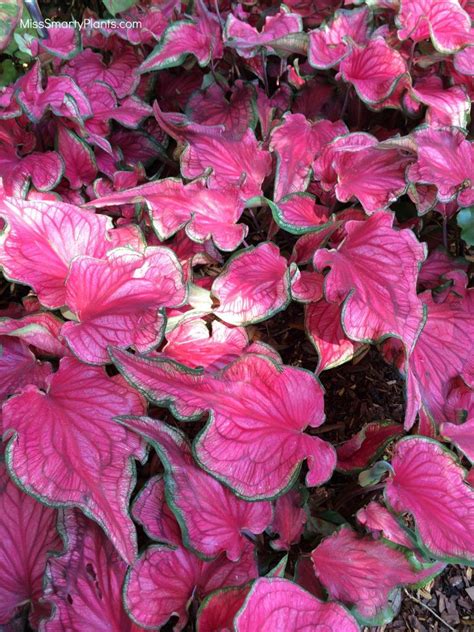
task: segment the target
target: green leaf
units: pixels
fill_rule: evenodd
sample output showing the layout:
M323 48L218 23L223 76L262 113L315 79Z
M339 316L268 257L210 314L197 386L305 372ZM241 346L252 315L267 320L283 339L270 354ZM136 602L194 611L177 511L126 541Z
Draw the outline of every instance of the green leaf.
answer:
M376 463L370 468L364 471L359 474L358 480L361 487L365 487L379 483L384 474L389 473L393 473L393 469L390 463L386 461L380 461Z
M104 5L111 15L115 16L117 14L125 11L129 9L136 4L138 0L102 0Z
M468 246L474 246L474 205L460 210L457 216L457 222L461 230L461 236L462 238Z
M0 87L4 87L12 83L16 80L18 74L15 65L11 59L5 59L0 65Z

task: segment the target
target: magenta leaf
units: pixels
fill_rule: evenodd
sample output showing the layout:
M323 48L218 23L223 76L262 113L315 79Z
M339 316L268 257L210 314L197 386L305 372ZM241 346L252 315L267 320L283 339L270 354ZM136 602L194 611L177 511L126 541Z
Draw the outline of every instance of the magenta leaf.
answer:
M15 148L0 144L0 165L5 193L10 196L19 197L25 197L31 183L39 191L48 191L54 188L62 178L64 170L64 165L58 153L54 151L46 152L33 152L23 157L19 157Z
M243 498L254 500L271 498L289 488L296 478L301 462L307 458L309 470L305 482L310 486L318 485L330 478L335 465L335 451L329 444L315 436L303 433L306 426L317 427L323 422L322 389L316 378L308 372L282 365L266 357L252 354L243 356L218 374L212 375L188 368L168 360L140 358L115 349L111 355L117 367L131 383L153 401L170 406L174 414L181 418L195 418L208 410L213 411L209 423L196 440L195 451L199 464Z
M473 346L474 324L473 312L474 290L463 290L464 297L450 292L443 302L436 302L428 290L420 295L427 309L427 319L423 330L409 359L407 381L407 393L408 403L404 426L408 429L412 427L418 411L422 408L436 424L446 421L456 421L449 412L447 405L448 396L456 378L472 375L473 369Z
M72 27L63 28L49 27L47 31L49 36L44 39L37 39L35 42L37 50L33 48L32 55L35 56L40 52L46 51L55 57L62 59L70 59L80 52L81 44L80 33L76 28Z
M139 628L129 619L122 605L122 587L127 567L101 529L77 510L69 509L63 513L60 526L64 542L64 550L61 555L52 557L48 561L44 594L45 601L53 606L52 616L42 622L40 629L44 632L58 632L65 630L72 632L81 632L86 629L105 630L112 632L139 632Z
M420 564L416 566L416 559L380 541L373 540L370 536L360 537L346 525L337 532L323 540L313 551L311 555L316 576L326 589L331 599L339 600L348 605L361 624L368 625L379 625L392 620L394 613L389 603L394 591L398 586L423 584L440 571L439 565L423 568Z
M457 462L454 455L436 441L425 437L406 437L398 442L391 462L395 474L387 480L385 491L386 499L394 510L400 513L408 512L413 516L421 542L436 558L454 563L474 564L474 545L472 534L474 527L474 489L464 481L465 471Z
M403 428L400 424L387 421L373 422L368 424L352 437L337 447L337 467L344 472L356 471L365 468L376 458L381 454L388 444L403 432Z
M134 482L133 458L143 460L145 453L143 443L134 434L112 421L114 416L125 413L140 414L144 411L144 405L139 395L127 386L121 378L109 378L102 368L88 367L73 359L64 358L57 373L51 376L46 393L34 386L28 387L20 394L8 400L3 407L3 422L4 434L9 440L6 450L7 463L14 480L26 491L51 506L78 506L102 526L124 559L132 561L136 554L136 538L133 524L128 514L128 502Z
M299 235L324 229L329 221L329 217L330 211L326 206L316 203L313 195L306 193L297 193L286 196L278 201L278 205L268 200L274 219L278 225L292 234Z
M189 238L198 243L202 243L211 238L216 246L222 250L233 251L238 247L249 231L245 225L237 223L244 209L244 205L240 198L238 188L228 186L225 190L209 189L199 180L184 185L180 180L171 178L149 183L124 191L93 200L89 205L98 208L133 203L144 202L149 212L154 230L161 241L166 240L184 228Z
M399 545L409 549L413 549L413 542L408 535L406 530L400 525L394 515L390 512L382 505L372 500L368 505L357 512L357 520L369 530L373 535L380 534L386 539Z
M249 24L237 18L231 13L228 17L225 27L224 36L225 45L236 50L242 58L252 58L263 50L272 53L281 54L282 57L288 56L298 39L294 36L302 31L302 21L300 16L290 11L283 5L279 12L274 15L266 17L261 32Z
M455 0L401 0L399 12L397 16L398 32L399 38L403 40L409 38L415 42L431 38L432 43L439 52L447 54L455 52L467 44L473 42L471 31L471 19L468 13L460 7L460 3Z
M404 193L406 189L405 170L411 159L396 149L386 149L381 145L375 145L354 151L341 151L335 155L332 166L337 176L337 182L335 189L337 199L342 202L347 202L355 198L359 200L367 214L386 209Z
M0 624L8 624L20 607L29 602L34 613L39 605L38 601L42 595L43 576L48 554L61 548L60 539L56 530L56 511L39 503L30 496L22 492L9 478L4 464L0 462L0 509L2 517L0 524Z
M52 314L48 312L36 312L38 313L28 314L20 318L0 318L0 336L9 336L17 338L49 355L62 357L68 353L66 347L59 338L63 321Z
M167 504L165 494L165 484L161 475L150 478L134 500L132 508L132 516L144 529L146 533L150 538L159 542L171 545L180 545L181 541L181 531L175 516Z
M312 123L302 114L286 114L282 120L282 123L273 129L270 140L270 150L277 154L277 171L275 180L274 199L277 202L282 198L292 193L301 192L307 188L310 177L310 169L316 155L324 145L329 143L335 136L346 133L346 127L342 121L332 122L323 120Z
M79 189L83 185L88 185L93 181L97 173L97 168L93 152L87 143L71 130L61 125L58 128L57 147L65 166L64 174L73 189Z
M271 172L271 158L269 152L260 148L253 132L249 129L240 140L229 139L222 136L203 133L191 139L181 157L181 172L183 177L190 179L197 178L203 175L209 169L213 169L209 179L213 188L238 186L244 199L250 198L261 195L263 179Z
M325 280L325 299L330 302L338 302L344 299L342 314L342 325L347 336L355 341L368 342L378 340L383 337L392 336L401 339L409 350L413 348L423 326L424 315L422 301L416 296L416 285L418 270L425 257L425 249L410 230L397 230L392 227L393 217L390 213L373 214L366 222L348 221L345 227L347 237L336 250L321 249L316 253L314 261L317 269L331 268Z
M233 629L233 622L235 616L242 606L250 589L250 585L224 588L213 592L204 599L201 604L196 617L197 628L197 632L223 632Z
M82 89L92 82L101 81L111 87L119 99L123 98L133 93L139 82L139 76L136 71L139 60L136 50L131 46L124 45L116 47L109 62L105 64L102 54L87 48L63 66L63 71L73 78Z
M165 31L160 42L140 66L139 71L142 73L176 67L182 64L188 55L193 55L200 66L207 66L213 58L222 57L222 48L220 26L216 16L204 9L206 17L196 20L183 20L172 23Z
M38 361L22 340L0 334L0 404L9 396L19 392L24 387L29 384L34 384L40 387L44 387L52 370L51 364Z
M414 133L418 156L417 162L408 169L407 177L410 182L436 186L438 193L438 199L443 202L448 202L456 196L459 206L468 206L474 203L474 173L473 168L474 144L466 140L462 132L454 128L440 129L425 128Z
M269 502L250 503L236 497L232 492L197 466L193 458L190 445L183 434L160 421L148 418L119 417L119 421L131 430L138 433L151 444L159 456L165 469L165 490L169 506L174 512L180 525L185 546L204 559L211 559L225 552L231 561L238 561L245 549L247 541L243 533L261 534L272 521L272 508Z
M170 249L162 247L149 247L141 254L126 247L109 251L105 259L96 259L89 257L77 257L71 264L66 283L66 303L77 321L66 323L61 332L74 354L83 361L94 364L103 364L109 361L107 350L108 345L124 348L131 346L143 353L151 350L162 340L165 319L163 309L182 305L186 297L186 288L181 267L175 255Z
M337 303L331 303L322 298L308 304L305 311L305 328L309 338L318 352L319 359L317 369L317 373L340 365L352 359L356 352L360 348L360 344L349 339L344 332L341 321L341 305Z
M338 10L334 14L330 24L323 24L320 28L310 31L309 39L308 62L315 68L326 69L335 66L351 51L351 42L363 45L368 41L368 25L370 14L368 7L357 10Z
M458 424L446 422L441 425L440 430L441 434L462 451L472 464L474 461L474 421L472 417L472 413L470 410L470 418L462 423ZM469 392L471 403L472 401L472 390ZM472 402L470 408L472 409Z
M293 263L290 268L291 276L291 295L293 300L303 303L309 303L318 301L322 298L323 292L323 288L324 276L318 272L307 270L300 271Z
M65 305L65 282L70 262L78 255L103 256L108 248L106 237L107 232L112 226L110 219L62 202L27 201L7 198L0 203L0 215L6 219L7 227L0 239L0 263L9 279L32 286L44 306L54 309Z
M257 571L253 548L249 543L244 553L238 562L231 562L224 557L220 557L211 562L202 561L191 552L180 546L174 548L163 545L155 545L148 548L145 552L128 571L124 588L124 599L125 607L130 616L140 627L159 628L165 625L174 614L179 618L173 629L180 631L185 627L188 618L187 609L194 596L202 598L216 589L244 584L257 576Z
M26 114L34 123L38 123L49 109L57 116L81 121L92 115L90 103L80 88L70 76L62 75L49 75L45 89L42 85L41 65L39 60L21 79L16 97Z
M352 616L341 605L334 603L324 603L293 582L282 578L259 578L253 585L241 609L234 620L234 629L238 632L252 632L257 629L262 632L269 632L286 630L322 630L329 632L359 632L359 626Z
M186 113L190 119L199 124L210 126L223 125L226 131L237 139L242 137L248 128L254 128L256 123L255 102L255 91L252 85L239 80L237 80L229 98L227 100L225 91L219 84L213 84L205 91L193 93L186 106Z
M290 274L286 259L281 255L277 246L270 242L264 242L255 247L250 247L233 256L229 261L221 274L215 280L212 287L212 293L218 299L220 304L214 311L217 316L226 322L236 325L255 323L267 319L286 308L290 301Z
M192 368L202 367L210 371L215 371L223 368L246 351L250 351L255 348L250 346L247 334L244 328L228 326L216 320L212 322L210 333L205 320L195 317L182 320L175 328L165 334L167 343L163 349L163 354L167 357Z
M442 78L432 75L418 80L412 90L412 94L414 98L428 106L425 118L426 122L431 126L436 127L448 126L467 127L467 122L470 112L470 101L468 96L463 88L459 86L453 86L447 89L443 89Z
M368 104L375 104L388 98L395 89L398 83L408 70L406 64L400 53L393 48L381 37L377 37L369 41L366 45L354 47L349 55L344 58L340 65L340 75L347 82L352 84L361 100Z
M271 546L276 550L289 550L292 545L298 543L303 532L307 519L306 511L302 506L302 501L301 494L296 490L291 490L275 500L274 517L270 530L272 533L276 533L279 537L271 541Z
M172 113L163 113L155 101L154 108L155 116L162 127L179 142L186 141L186 146L180 158L181 164L181 174L184 178L191 179L199 178L211 171L208 179L210 187L214 189L221 188L238 187L244 200L262 195L262 182L271 172L271 156L269 152L261 148L252 130L248 129L244 135L238 139L228 135L222 127L214 127L201 126L191 123L182 115L176 115Z

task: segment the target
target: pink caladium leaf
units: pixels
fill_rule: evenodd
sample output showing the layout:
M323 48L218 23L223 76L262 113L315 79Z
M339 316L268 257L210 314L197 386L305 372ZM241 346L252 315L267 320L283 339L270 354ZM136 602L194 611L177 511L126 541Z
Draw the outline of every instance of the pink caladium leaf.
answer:
M388 602L396 588L403 585L412 585L423 584L440 571L439 565L423 568L414 557L391 547L379 540L375 540L368 536L362 537L345 525L339 531L323 540L313 551L311 555L316 576L327 591L331 599L339 600L351 607L351 610L363 625L379 625L392 620L394 613Z
M461 86L453 86L447 89L444 89L441 77L433 75L419 80L412 89L413 97L429 107L428 108L425 119L427 124L433 127L453 126L458 127L467 127L467 123L470 112L470 100L466 91Z
M444 283L454 271L461 270L467 273L468 266L467 262L461 258L453 259L444 249L437 249L430 253L421 268L418 278L419 285L425 289L433 289L438 287Z
M101 81L113 88L119 100L133 93L139 83L139 76L136 71L139 61L138 55L133 46L129 46L125 45L116 48L108 64L104 62L102 54L87 48L63 66L63 71L73 78L82 89L92 82Z
M134 434L112 421L114 416L125 413L140 414L144 413L144 404L140 396L125 384L121 378L109 378L102 368L88 367L71 358L63 358L57 373L50 376L46 393L34 386L27 387L22 393L9 399L3 406L3 418L4 436L9 439L6 450L7 465L14 479L24 490L52 506L78 506L102 526L124 559L131 562L136 556L136 537L133 524L128 514L128 503L134 480L132 458L144 460L145 450L142 441Z
M221 274L215 280L212 287L212 293L219 300L220 304L214 311L217 316L226 322L236 325L255 323L267 319L286 308L290 301L290 273L286 259L281 255L277 246L270 242L261 243L256 247L250 247L233 256Z
M359 627L355 619L340 604L332 603L324 603L293 582L282 578L261 578L255 581L241 609L234 620L234 629L238 632L251 632L257 629L262 632L269 632L286 629L299 630L323 630L329 632L359 632Z
M7 397L16 393L23 389L27 384L35 384L40 387L44 387L48 377L52 371L51 365L37 360L32 352L22 340L10 337L4 335L0 335L0 403L4 401Z
M308 303L305 310L305 328L308 336L318 353L317 373L340 365L352 359L356 352L360 348L360 344L349 339L344 332L341 320L341 305L337 303L331 303L322 298L317 301Z
M414 137L417 147L418 161L407 170L407 177L410 182L436 186L438 193L438 199L443 202L448 202L457 196L459 206L468 206L474 202L474 159L474 144L466 139L461 131L454 128L440 129L424 128L414 133Z
M61 357L67 354L67 350L60 337L60 330L64 322L49 312L36 312L38 313L29 314L19 318L0 318L0 336L9 336L19 338L27 344L33 346L48 355L57 356Z
M468 415L468 419L459 424L446 422L440 425L440 430L441 434L459 449L467 458L472 463L474 463L474 421L472 415L472 402ZM471 389L470 394L471 403L473 393Z
M242 606L250 589L250 585L224 588L213 592L203 600L196 616L197 632L223 632L233 629L233 624L234 618Z
M270 530L272 533L276 533L279 537L271 541L272 548L276 550L289 550L292 545L298 543L303 532L307 519L306 511L302 506L302 498L300 493L294 489L281 496L275 501L274 518Z
M447 419L446 401L454 381L457 377L472 375L474 323L473 312L474 290L467 290L462 297L450 292L443 302L437 303L429 291L420 295L427 308L428 315L425 326L409 360L407 381L408 391L408 403L404 426L408 429L412 427L418 410L422 408L437 425Z
M74 354L82 361L93 364L105 364L110 360L106 349L110 345L122 348L132 347L143 353L152 350L162 339L165 320L164 307L178 307L185 301L187 293L181 266L171 249L162 247L149 247L142 254L126 247L109 251L105 260L88 257L76 258L71 264L66 283L66 303L77 322L65 323L61 332Z
M217 16L209 12L203 2L199 3L201 16L193 20L180 20L169 25L159 43L141 65L138 71L142 73L176 67L181 65L189 55L194 56L201 67L207 66L211 60L221 57L223 52L220 23Z
M97 173L97 166L92 148L81 138L71 130L61 125L58 128L57 145L58 151L61 156L65 166L64 175L69 181L71 188L78 189L85 185L90 184L94 179Z
M139 632L140 628L134 624L127 615L122 605L122 587L127 567L101 529L77 510L69 509L62 513L60 527L64 542L64 550L61 555L52 557L48 560L44 593L44 600L54 608L50 618L42 621L40 628L41 632L59 632L66 629L72 632L80 632L85 629L106 630L110 632Z
M162 112L157 101L153 107L155 116L160 126L164 130L179 143L187 143L181 157L181 174L184 178L193 179L206 175L212 188L238 186L244 199L261 196L263 179L271 173L271 154L262 148L251 128L240 138L226 132L223 126L209 126L193 123L183 114L171 112Z
M404 528L400 525L395 516L382 505L372 500L368 505L357 512L357 518L358 522L366 527L374 535L379 534L386 539L399 545L409 549L413 548L413 542Z
M51 25L47 30L48 38L39 38L33 41L30 47L31 54L34 58L44 51L60 59L67 60L72 58L80 51L81 45L81 40L79 30L74 27L62 27L58 28Z
M309 471L306 477L307 486L316 486L329 479L335 466L335 450L327 442L303 432L306 426L318 427L324 420L321 386L313 374L306 371L282 365L267 357L251 354L243 356L218 374L210 375L161 358L155 359L139 358L122 351L114 350L111 356L117 367L131 383L153 401L169 405L175 415L181 418L194 418L209 410L213 412L208 424L195 442L195 456L204 469L226 484L242 498L254 500L266 499L279 495L293 484L302 460L307 459Z
M415 42L419 42L431 38L432 43L439 52L447 54L456 52L467 44L472 43L473 39L471 32L471 19L468 13L460 7L460 3L456 0L401 0L399 12L397 16L398 35L401 40L410 39Z
M330 24L323 24L320 28L310 31L309 38L308 61L315 68L326 69L334 67L350 52L352 43L363 45L368 41L368 30L370 14L368 7L347 11L341 10L336 11Z
M261 534L272 521L272 508L269 502L247 502L236 497L229 489L198 467L193 458L190 445L185 436L177 430L157 420L144 417L140 418L120 417L120 422L133 431L138 433L153 446L160 458L165 469L165 484L168 503L176 515L182 531L184 544L200 557L211 559L224 552L231 561L238 561L245 550L247 542L244 533Z
M250 24L241 20L230 13L227 19L224 32L224 40L226 47L235 49L240 56L247 59L253 57L262 51L279 54L283 57L287 57L292 51L297 52L299 48L293 49L299 39L295 36L302 31L302 21L300 16L295 13L291 13L286 7L282 6L277 14L265 18L265 22L260 32Z
M379 456L390 442L403 433L403 429L400 424L387 421L369 423L361 430L349 439L343 443L336 449L337 455L337 468L345 472L349 472L366 468L373 460Z
M7 227L0 239L0 262L7 277L11 279L31 286L44 306L53 309L63 306L65 302L65 281L71 261L76 257L82 255L102 257L108 249L107 232L112 226L110 219L62 202L30 201L6 198L0 204L0 216L6 219Z
M455 55L453 63L456 70L460 73L471 76L474 75L474 46L469 46Z
M21 78L16 97L26 114L34 123L38 123L49 109L57 116L77 120L84 120L92 115L90 103L83 92L71 77L66 75L49 75L45 89L42 85L41 65L39 61Z
M268 151L261 149L252 130L248 129L242 138L238 140L226 138L222 135L203 133L188 138L188 143L181 157L181 173L183 177L190 179L201 177L209 169L213 169L208 179L212 188L220 188L239 187L243 200L262 195L262 184L265 177L271 173L271 157Z
M38 606L38 601L42 595L43 576L48 554L61 548L59 535L56 530L57 511L39 503L30 496L22 492L9 478L4 464L0 462L0 509L2 513L2 520L0 526L0 624L8 624L19 609L29 602L34 613Z
M324 119L311 124L303 114L285 114L281 124L273 129L270 140L270 150L277 154L277 172L275 180L274 200L277 202L282 198L292 193L304 191L309 183L311 165L319 151L336 136L346 132L346 125L341 121L331 122Z
M363 149L377 145L377 139L370 134L362 132L356 132L343 134L324 146L319 155L313 164L313 171L314 179L319 182L324 191L332 191L338 181L337 174L334 168L334 161L338 154L342 152L357 152Z
M401 54L393 48L381 37L377 37L369 41L366 45L354 47L350 53L340 62L340 76L347 82L352 84L361 100L368 104L375 104L388 98L395 89L398 83L407 72L407 66Z
M249 348L249 340L245 329L240 327L231 327L218 321L212 321L210 332L205 321L199 318L189 318L182 321L173 329L165 334L167 342L162 352L166 356L192 368L202 367L210 371L215 371L223 368L238 357Z
M149 211L153 228L161 241L168 239L184 227L189 238L198 243L202 243L211 238L216 246L222 250L233 251L238 247L247 234L248 229L245 225L237 223L245 209L237 188L215 189L208 189L203 181L199 180L184 185L181 180L169 178L146 184L124 191L93 200L87 205L99 208L127 204L145 203Z
M295 193L284 197L275 204L269 201L270 206L274 219L279 226L288 232L298 235L304 234L315 231L322 230L329 221L330 211L326 206L316 203L314 196L308 193Z
M454 455L436 441L425 437L406 437L397 443L391 463L394 473L387 481L385 489L385 498L396 512L410 513L414 518L418 536L428 551L437 558L454 563L473 565L474 559L474 545L472 534L474 527L474 489L464 481L465 471L458 463Z
M323 288L324 276L318 272L307 270L300 271L293 263L291 266L291 295L293 300L303 303L307 303L316 302L323 298Z
M18 156L16 149L12 146L0 145L0 166L5 194L14 197L25 197L31 182L38 191L50 191L60 182L64 172L64 164L57 151L33 152L25 156Z
M160 475L150 478L134 500L132 508L132 516L143 528L148 536L152 539L162 543L179 546L181 543L181 531L178 523L173 513L166 502L165 489L165 483L162 476Z
M424 311L422 302L416 294L416 285L418 270L425 257L425 249L410 229L397 230L393 228L393 214L381 212L373 215L364 222L350 221L345 225L347 236L336 250L321 249L315 253L314 266L321 271L327 267L331 268L325 280L325 299L330 302L344 301L342 313L342 324L346 335L354 341L367 342L375 341L388 336L396 337L403 341L408 350L412 350L423 326Z
M199 124L210 126L223 125L225 130L236 138L241 138L249 127L254 129L256 121L255 92L254 88L251 84L237 80L228 100L225 91L219 84L213 84L206 90L202 92L197 92L192 95L186 106L186 113L190 119Z
M380 145L374 145L357 151L342 151L336 154L332 164L337 176L337 182L335 189L337 199L342 202L347 202L354 198L359 200L367 214L386 209L406 191L405 169L413 159L396 149L387 149Z
M178 546L174 548L162 545L155 545L148 548L127 573L124 589L124 604L129 615L137 625L149 628L161 628L174 615L179 618L173 629L180 631L185 627L188 617L187 608L194 597L202 598L216 589L244 584L258 576L253 547L248 543L244 553L238 562L231 562L222 556L211 562L204 562L184 547Z

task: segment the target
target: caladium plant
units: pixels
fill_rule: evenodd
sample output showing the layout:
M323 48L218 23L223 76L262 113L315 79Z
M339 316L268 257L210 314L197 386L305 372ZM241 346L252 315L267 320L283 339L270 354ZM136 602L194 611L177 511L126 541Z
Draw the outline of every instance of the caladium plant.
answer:
M474 308L471 284L474 140L469 122L473 93L473 4L464 0L345 1L303 0L241 2L108 0L84 9L90 28L54 27L26 34L21 25L23 2L0 1L0 50L13 60L15 81L0 89L0 628L55 632L169 630L208 632L298 631L355 632L365 626L388 624L396 615L403 589L427 584L449 564L474 565ZM363 375L364 405L356 405L355 375ZM404 402L380 395L394 385L393 396L405 392ZM37 3L25 3L37 18Z

